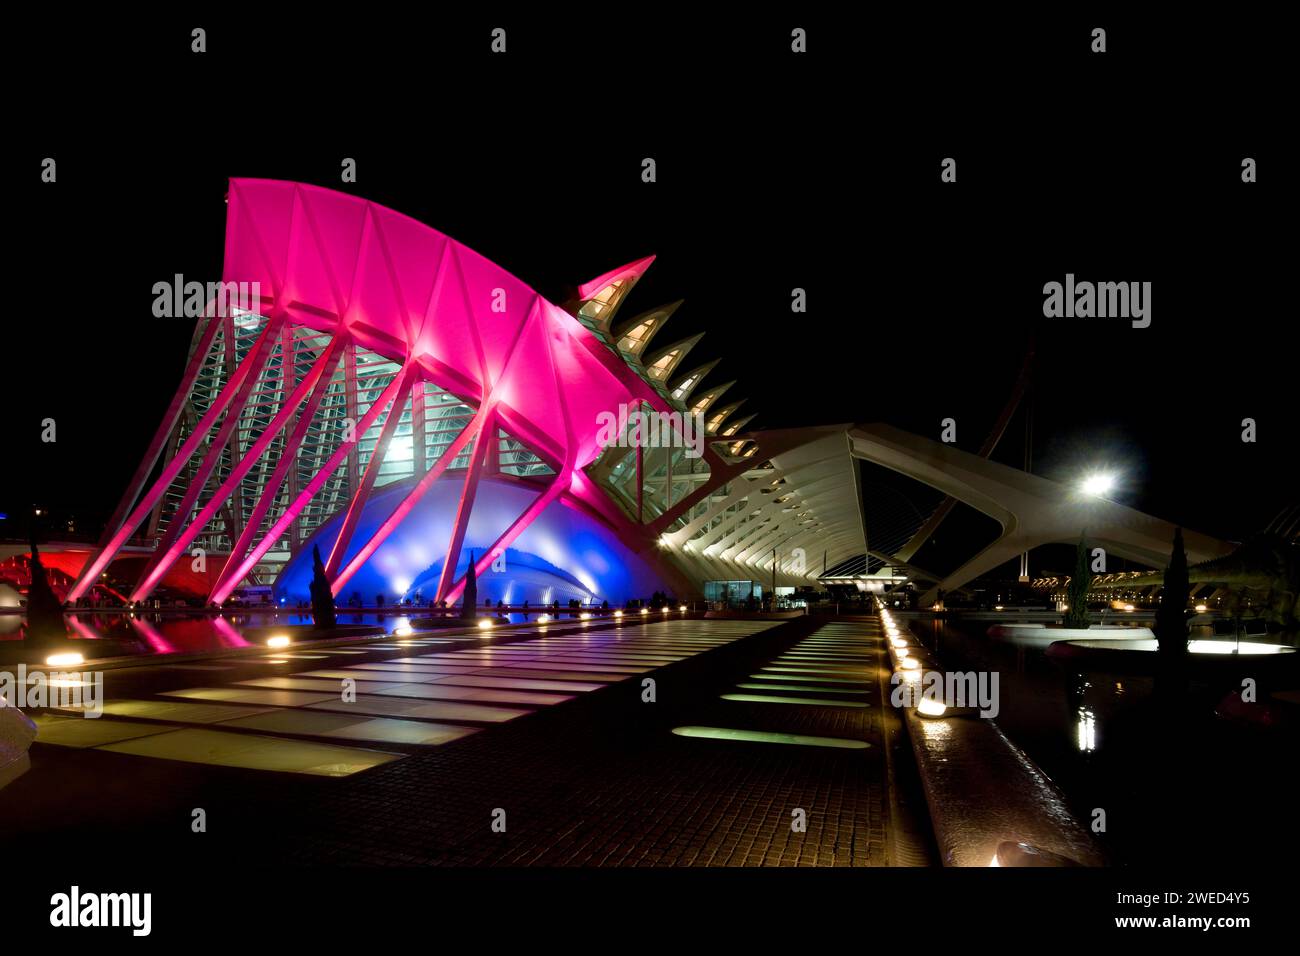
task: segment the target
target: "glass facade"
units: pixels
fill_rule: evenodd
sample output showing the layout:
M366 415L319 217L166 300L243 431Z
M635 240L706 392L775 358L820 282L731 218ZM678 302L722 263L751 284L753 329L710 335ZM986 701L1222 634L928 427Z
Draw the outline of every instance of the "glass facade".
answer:
M731 607L744 605L752 598L756 601L762 601L763 589L759 582L750 580L712 580L704 582L704 598L711 603L719 603Z

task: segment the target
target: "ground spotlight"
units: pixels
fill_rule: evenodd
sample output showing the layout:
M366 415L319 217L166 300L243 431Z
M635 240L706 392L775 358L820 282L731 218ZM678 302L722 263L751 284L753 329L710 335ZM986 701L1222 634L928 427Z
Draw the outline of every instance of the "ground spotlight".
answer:
M992 860L989 865L993 867L1075 867L1080 866L1077 862L1069 858L1023 842L1003 841L998 846Z
M927 697L922 697L916 707L917 713L926 717L935 718L943 716L947 709L945 704Z

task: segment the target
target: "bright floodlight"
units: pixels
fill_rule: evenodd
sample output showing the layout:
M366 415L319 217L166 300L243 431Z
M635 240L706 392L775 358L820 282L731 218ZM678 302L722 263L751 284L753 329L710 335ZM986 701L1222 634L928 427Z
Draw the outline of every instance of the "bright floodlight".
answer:
M1096 497L1100 497L1109 493L1115 486L1115 479L1113 475L1102 473L1095 473L1088 476L1083 480L1082 489L1085 494Z
M289 646L291 642L290 638L285 635L275 635L267 639L267 646L271 648L281 648Z

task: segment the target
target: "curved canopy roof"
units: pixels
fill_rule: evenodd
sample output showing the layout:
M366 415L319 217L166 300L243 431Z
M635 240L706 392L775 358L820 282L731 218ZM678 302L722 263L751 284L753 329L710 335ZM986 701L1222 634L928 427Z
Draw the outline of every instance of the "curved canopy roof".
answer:
M305 184L261 179L231 179L223 281L260 283L261 297L296 323L322 331L350 336L356 343L404 366L467 401L492 404L513 434L553 460L581 468L598 456L598 415L638 399L666 409L662 399L574 317L486 258L427 225L361 198Z

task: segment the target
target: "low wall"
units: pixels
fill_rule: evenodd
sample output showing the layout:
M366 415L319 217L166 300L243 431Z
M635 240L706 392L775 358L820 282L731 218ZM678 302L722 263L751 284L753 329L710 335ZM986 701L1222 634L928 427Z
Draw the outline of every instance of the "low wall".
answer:
M925 717L909 706L903 712L942 861L947 866L992 866L1002 843L1025 844L1065 859L1056 865L1072 863L1084 866L1102 865L1105 861L1088 832L1074 817L1058 787L1001 731L993 720L965 710L938 717ZM894 617L893 624L907 644L907 656L919 662L918 672L942 670L935 656L915 641L905 623ZM903 669L898 651L891 646L889 656L895 671Z
M1027 756L1006 737L993 721L977 717L925 718L908 709L906 721L943 864L951 866L990 866L1001 842L1026 843L1086 866L1102 865L1103 859L1087 832L1075 820L1058 789Z
M1046 647L1055 642L1086 638L1113 638L1119 640L1154 640L1154 634L1150 628L1141 625L1125 626L1094 626L1087 629L1077 628L1051 627L1034 624L996 624L988 627L987 634L992 639L1025 646Z

